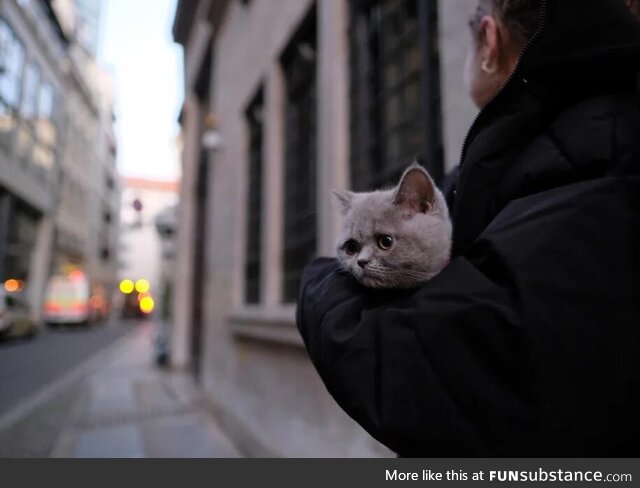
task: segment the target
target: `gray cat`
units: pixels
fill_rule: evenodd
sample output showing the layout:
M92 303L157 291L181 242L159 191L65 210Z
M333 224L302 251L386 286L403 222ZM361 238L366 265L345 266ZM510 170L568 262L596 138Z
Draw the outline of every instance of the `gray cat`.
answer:
M337 255L341 265L365 286L373 288L412 288L438 274L448 263L450 256L452 227L445 199L425 169L414 162L405 172L396 188L363 193L334 190L334 194L340 203L345 222L337 240Z

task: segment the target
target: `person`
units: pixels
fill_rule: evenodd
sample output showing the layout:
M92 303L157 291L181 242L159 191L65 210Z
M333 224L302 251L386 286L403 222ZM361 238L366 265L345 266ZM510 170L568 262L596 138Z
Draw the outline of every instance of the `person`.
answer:
M319 258L305 268L298 293L297 323L311 359L327 388L339 405L375 438L402 456L535 457L640 456L640 163L640 26L624 0L480 0L471 22L472 43L466 69L470 95L481 110L468 135L449 203L454 224L451 261L440 274L417 289L380 291L365 288L346 273L340 273L335 258Z

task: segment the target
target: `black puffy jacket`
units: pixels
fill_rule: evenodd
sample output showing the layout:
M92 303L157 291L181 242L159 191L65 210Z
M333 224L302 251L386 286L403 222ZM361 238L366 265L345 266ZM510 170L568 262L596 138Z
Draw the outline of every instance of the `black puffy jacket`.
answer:
M541 0L541 22L508 83L479 115L467 138L451 209L454 221L454 245L451 263L434 279L414 291L377 291L366 289L344 273L338 273L336 259L320 258L306 268L301 281L297 322L311 358L327 388L342 408L376 438L403 456L640 456L640 97L638 93L640 58L640 26L621 0Z

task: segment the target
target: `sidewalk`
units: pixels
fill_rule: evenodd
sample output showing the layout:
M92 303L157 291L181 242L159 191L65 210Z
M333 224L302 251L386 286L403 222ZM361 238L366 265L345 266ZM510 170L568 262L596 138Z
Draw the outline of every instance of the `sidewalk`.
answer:
M47 402L50 406L42 405L32 415L22 420L22 435L42 436L43 429L57 422L58 428L48 449L48 456L57 457L238 457L239 453L206 410L189 374L162 370L154 366L152 358L152 332L150 323L138 326L109 352L102 363L93 367L85 377ZM42 451L24 449L30 442L43 444L42 439L20 439L22 450L26 454L42 455ZM57 410L65 410L64 417L59 411L56 419L39 419ZM18 447L12 454L20 456L22 451ZM19 439L12 435L17 444ZM64 408L55 407L62 404Z

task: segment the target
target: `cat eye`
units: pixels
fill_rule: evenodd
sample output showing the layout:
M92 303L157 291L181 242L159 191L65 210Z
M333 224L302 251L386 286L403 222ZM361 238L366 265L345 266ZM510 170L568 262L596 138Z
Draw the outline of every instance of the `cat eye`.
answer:
M356 254L360 251L360 246L358 242L352 239L350 239L344 243L343 248L346 254L352 256Z
M391 248L393 244L393 240L392 236L388 235L380 235L377 239L377 244L380 249L385 250L385 251L390 249Z

